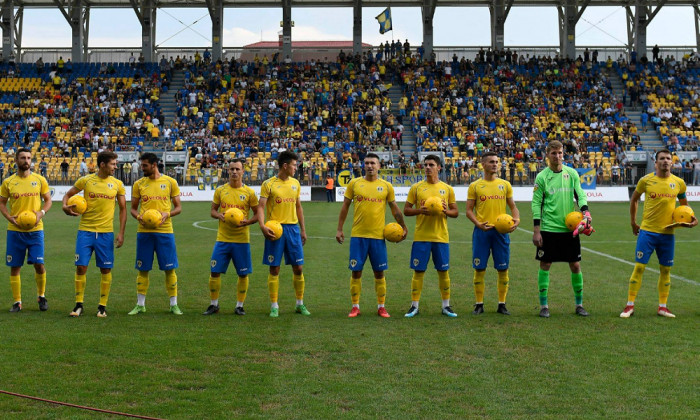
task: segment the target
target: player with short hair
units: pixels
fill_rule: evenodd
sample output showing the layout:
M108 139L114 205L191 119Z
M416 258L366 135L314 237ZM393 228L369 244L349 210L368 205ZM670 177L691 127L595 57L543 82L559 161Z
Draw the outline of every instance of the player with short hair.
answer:
M15 162L17 166L17 172L5 179L0 187L0 212L8 221L6 244L6 265L10 267L10 282L14 303L9 312L18 312L22 310L21 289L21 279L20 274L26 255L28 264L34 265L37 289L39 310L44 311L48 310L48 303L45 296L46 280L46 272L44 264L44 235L42 218L52 206L50 190L45 178L31 171L32 152L25 148L18 148L15 154ZM19 228L16 218L22 211L31 211L35 213L37 221L35 225L27 231ZM9 200L11 209L6 206Z
M457 218L459 214L455 196L454 189L446 183L439 180L439 174L442 167L441 159L435 155L429 155L424 158L423 166L425 170L426 179L411 186L404 207L404 216L417 216L410 261L410 267L414 272L411 283L411 306L404 317L413 317L419 314L419 302L422 291L425 272L432 253L433 264L438 274L438 283L442 300L442 314L451 317L458 317L450 306L449 247L449 236L446 217ZM431 197L437 197L441 200L443 209L441 213L433 216L424 205L426 200Z
M166 288L170 299L170 312L176 315L183 315L177 303L177 276L175 270L178 266L175 238L171 218L181 213L180 190L176 180L166 175L161 174L158 168L158 157L152 153L144 153L140 158L143 176L133 184L132 191L131 215L139 222L137 233L136 262L135 267L138 271L137 282L137 305L127 314L132 315L146 312L145 303L146 296L149 286L149 273L152 269L154 252L158 259L159 270L165 271ZM160 224L154 228L149 228L144 225L142 217L143 213L150 209L154 209L160 212L162 216Z
M548 143L545 156L549 159L548 166L537 175L533 192L532 207L534 226L533 243L537 248L536 259L540 261L540 268L538 274L539 299L541 308L539 317L549 318L550 314L548 305L549 271L553 262L568 262L571 273L571 282L575 298L575 313L580 316L589 316L588 312L583 307L583 277L580 266L581 254L580 235L573 235L566 226L565 220L567 215L574 210L574 201L576 201L589 227L592 221L588 207L586 194L581 188L579 175L575 169L563 165L564 156L562 143L555 140Z
M253 189L246 185L242 181L244 174L243 164L244 160L234 159L229 162L229 182L218 187L215 191L211 207L211 217L219 220L216 241L212 252L209 285L211 302L203 315L211 315L219 312L219 298L221 286L221 274L226 272L230 261L232 260L238 276L237 287L237 301L235 309L235 315L245 315L244 305L249 283L249 276L253 271L250 247L250 234L248 226L258 222L257 216L258 199ZM245 218L237 227L225 222L226 211L235 207L244 213ZM252 209L253 217L247 218Z
M297 168L298 157L295 153L285 150L278 155L278 175L268 179L262 184L258 210L258 221L265 240L263 263L269 266L268 287L271 304L270 317L279 317L278 295L280 266L283 254L285 263L292 266L296 302L295 311L306 316L311 315L303 301L305 282L303 271L304 257L303 248L307 238L303 211L300 199L300 182L294 178ZM275 241L273 231L264 224L266 220L274 220L280 222L283 228L283 235Z
M343 204L340 211L336 239L341 245L344 241L343 226L347 217L350 205L354 203L353 223L350 242L349 267L352 273L350 283L352 307L349 317L356 317L361 314L359 304L362 285L362 271L367 258L369 257L374 272L375 282L375 290L377 297L378 315L385 318L391 317L385 309L386 286L385 272L388 268L388 262L386 244L384 240L385 209L388 205L395 219L403 228L403 239L408 235L403 216L395 201L394 188L390 183L378 177L378 172L381 166L379 156L374 153L368 153L364 159L365 177L352 179L346 188Z
M93 252L95 253L96 263L101 272L100 295L97 316L103 318L107 316L106 308L112 281L112 270L114 263L114 245L119 248L123 245L125 228L127 218L125 192L124 184L114 177L118 157L116 153L109 151L99 152L97 158L98 172L79 178L64 196L62 206L64 213L71 216L81 216L67 204L69 199L84 190L84 197L87 203L87 210L82 215L78 229L75 250L75 306L70 316L77 317L83 314L84 293L86 286L86 273ZM119 205L119 231L115 240L113 229L115 202Z
M670 291L671 280L670 271L673 264L675 243L675 237L673 227L666 227L674 222L672 216L675 209L676 198L683 205L687 205L688 201L686 197L686 184L682 179L672 174L673 156L668 149L658 150L655 156L655 172L647 174L639 180L630 201L630 212L632 231L637 237L635 266L629 281L628 296L628 303L619 317L628 318L634 314L634 303L641 286L643 274L651 256L655 251L659 262L659 273L658 285L659 301L657 315L672 318L676 317L666 306ZM636 223L638 203L643 194L645 199L641 226ZM698 223L697 218L693 217L692 221L688 227L695 227Z
M498 273L497 289L499 302L496 312L506 315L511 315L506 306L506 300L509 284L509 274L510 240L509 233L499 233L494 227L494 223L499 215L506 213L506 204L510 209L514 224L509 232L513 232L518 227L520 220L519 212L513 198L513 190L511 185L508 181L498 178L498 172L500 163L498 156L495 152L486 152L480 157L485 176L469 185L466 212L466 216L475 224L472 236L472 262L474 270L473 282L476 301L474 307L473 314L478 315L484 312L483 303L485 287L485 274L489 257L492 253L494 266Z

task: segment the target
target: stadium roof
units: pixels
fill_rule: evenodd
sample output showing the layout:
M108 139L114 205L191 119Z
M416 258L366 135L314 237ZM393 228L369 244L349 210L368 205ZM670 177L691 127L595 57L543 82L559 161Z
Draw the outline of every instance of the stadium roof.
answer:
M357 3L363 7L420 7L433 2L429 0L393 0L388 4L386 0L327 0L291 0L292 7L352 7ZM255 8L267 8L282 7L284 0L223 0L223 7L228 8L244 7ZM82 0L82 5L94 8L131 8L140 6L140 0ZM157 8L207 8L208 0L153 0ZM486 7L492 5L494 1L486 0L433 0L436 7ZM13 0L14 6L53 8L59 5L64 6L69 6L71 2L64 0ZM516 7L529 6L561 6L565 4L566 0L513 0L511 5ZM582 0L576 5L599 6L635 6L635 2L620 0L607 1L603 0ZM646 2L649 6L696 5L697 0L650 0ZM507 0L502 0L507 6L511 3Z
M353 41L292 41L292 48L347 48L351 50L353 47ZM261 41L243 46L243 48L269 48L280 49L280 41ZM370 47L373 45L366 43L362 43L362 47Z

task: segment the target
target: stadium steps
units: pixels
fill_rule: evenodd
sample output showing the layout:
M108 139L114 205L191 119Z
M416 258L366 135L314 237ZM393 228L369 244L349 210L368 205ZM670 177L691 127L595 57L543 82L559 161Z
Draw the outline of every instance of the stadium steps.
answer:
M164 119L163 124L170 124L176 119L177 104L175 98L176 93L184 87L185 79L183 70L174 70L172 79L168 91L160 98L160 103Z
M391 110L397 121L401 120L401 124L404 126L403 135L403 140L400 148L408 157L416 151L416 138L410 126L410 120L406 117L401 118L398 114L399 102L403 94L403 89L397 85L393 85L387 92L388 96L392 103Z
M641 129L641 118L642 110L640 106L629 107L625 106L625 112L630 120L637 125L640 140L645 150L657 150L663 148L664 145L659 135L655 130L651 129L644 133ZM609 71L608 76L610 79L614 94L619 98L623 98L623 89L624 85L622 80L616 72Z

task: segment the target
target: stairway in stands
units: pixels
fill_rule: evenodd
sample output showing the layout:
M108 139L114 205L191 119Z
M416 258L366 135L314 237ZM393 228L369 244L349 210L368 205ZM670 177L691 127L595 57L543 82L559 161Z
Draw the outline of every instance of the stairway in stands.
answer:
M402 118L399 115L399 102L403 95L403 88L399 85L392 85L388 92L388 96L392 102L391 109L392 113L398 122L399 120L404 127L402 144L400 148L404 153L408 157L416 151L416 137L411 127L410 120L408 116Z
M625 112L627 116L637 127L640 140L645 150L651 151L660 149L664 147L663 143L657 131L653 129L651 122L647 123L648 131L644 132L641 128L641 121L642 107L638 106L630 107L625 105ZM615 71L609 71L608 75L610 79L613 90L616 96L621 99L623 96L623 81Z
M184 87L185 80L184 75L184 71L180 70L174 70L172 79L168 91L161 96L160 103L164 118L163 125L171 124L176 117L177 105L175 98L175 94Z

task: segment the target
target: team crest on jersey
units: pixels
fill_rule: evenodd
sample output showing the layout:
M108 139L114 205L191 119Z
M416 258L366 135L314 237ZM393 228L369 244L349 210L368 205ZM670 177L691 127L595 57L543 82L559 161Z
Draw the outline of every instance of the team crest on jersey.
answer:
M38 185L36 181L32 181L34 182L31 182L31 186L34 187L36 187Z
M538 256L538 257L542 258L544 256L544 252L543 250L539 250L537 254Z
M274 256L272 255L268 255L267 259L269 263L275 262L274 261Z
M638 251L636 254L636 255L638 259L642 259L644 255L645 254L641 251Z
M142 262L141 260L137 260L137 266L140 267L142 266Z
M75 254L75 262L76 262L78 261L80 256L79 254Z
M160 186L161 190L165 190L166 189L166 185L164 184L160 184Z
M6 258L7 263L11 263L12 261L12 255L7 255Z
M441 195L445 195L446 193L446 191L441 189L440 191L439 189L439 194Z
M291 185L291 189L295 191L297 188L294 184L292 187Z
M357 264L357 260L353 259L351 259L350 262L351 267L353 267L354 268Z
M473 263L475 266L479 266L480 264L480 260L479 258L475 258L473 261Z
M569 175L568 173L564 173L563 176L564 179L569 179Z
M413 259L413 264L414 266L418 266L420 262L419 259L415 258L417 259Z
M107 184L108 188L112 189L114 186L114 184L110 183Z
M535 185L533 191L537 191L538 189L538 185Z
M381 192L383 191L383 187L379 186L378 188L377 186L377 191Z
M498 188L499 190L503 191L505 189L504 185L499 185Z
M239 199L242 201L245 201L246 200L246 196L244 195L239 195Z
M213 269L216 266L217 262L216 260L211 260L210 264Z
M676 184L672 183L670 183L669 186L670 189L675 189Z

